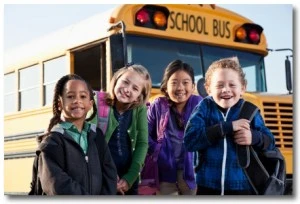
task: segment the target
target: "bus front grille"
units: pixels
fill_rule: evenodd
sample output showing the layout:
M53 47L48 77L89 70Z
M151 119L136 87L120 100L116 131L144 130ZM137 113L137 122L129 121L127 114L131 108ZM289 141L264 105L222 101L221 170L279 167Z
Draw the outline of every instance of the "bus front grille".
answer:
M265 102L263 102L263 113L266 126L270 129L273 134L275 138L276 144L277 147L282 148L293 148L293 104L291 103L266 102Z

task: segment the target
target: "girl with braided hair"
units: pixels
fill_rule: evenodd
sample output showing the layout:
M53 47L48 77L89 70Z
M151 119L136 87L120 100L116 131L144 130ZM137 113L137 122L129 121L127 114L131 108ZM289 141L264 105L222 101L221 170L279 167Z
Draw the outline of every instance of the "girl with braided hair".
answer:
M50 122L47 133L43 136L38 148L39 154L39 163L38 167L41 184L44 194L49 195L115 195L117 183L117 172L108 147L103 134L96 126L87 122L96 115L97 108L93 99L93 92L89 84L79 76L74 74L70 74L62 77L57 83L54 90L53 107L53 116ZM94 112L90 117L86 119L87 112L93 107Z

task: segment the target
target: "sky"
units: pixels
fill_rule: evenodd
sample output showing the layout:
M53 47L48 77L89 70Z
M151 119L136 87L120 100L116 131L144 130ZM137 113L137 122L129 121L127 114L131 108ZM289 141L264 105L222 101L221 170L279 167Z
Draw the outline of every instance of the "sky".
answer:
M80 21L102 11L104 11L116 6L112 4L37 4L4 4L4 52L12 48L23 44L54 31ZM243 15L263 27L268 43L268 48L273 49L277 49L284 48L293 49L293 27L296 23L293 23L293 11L296 5L287 4L215 4ZM285 70L284 61L287 55L293 55L289 50L282 52L270 52L265 60L268 92L273 93L287 93L285 82Z

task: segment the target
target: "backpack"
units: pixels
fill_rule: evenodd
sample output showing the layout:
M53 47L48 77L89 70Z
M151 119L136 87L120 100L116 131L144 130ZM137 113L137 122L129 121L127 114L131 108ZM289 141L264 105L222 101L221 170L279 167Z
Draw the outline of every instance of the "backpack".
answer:
M238 163L243 169L248 179L250 184L257 195L283 195L285 190L286 180L286 166L284 158L279 149L276 147L272 150L262 151L258 152L251 146L245 146L237 145L237 149ZM240 112L239 118L243 118L247 119L251 121L258 109L255 105L249 102L245 101L242 105Z
M105 134L107 129L108 123L108 119L110 107L109 104L108 106L105 100L105 92L100 91L96 91L95 94L97 101L97 112L98 116L97 125L102 131L105 136ZM99 108L100 107L102 108Z
M157 144L153 154L147 154L145 160L144 165L141 172L141 181L139 185L139 194L142 195L155 195L159 188L159 176L157 162L159 154L164 137L164 132L168 123L168 120L170 116L169 111L169 106L167 101L162 98L159 104L160 104L161 114L159 124L160 129L158 131L157 140Z

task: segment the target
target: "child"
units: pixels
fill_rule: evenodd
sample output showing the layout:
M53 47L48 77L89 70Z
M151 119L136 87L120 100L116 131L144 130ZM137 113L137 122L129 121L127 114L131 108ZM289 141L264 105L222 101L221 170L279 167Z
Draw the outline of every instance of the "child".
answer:
M193 68L189 65L179 60L173 61L166 67L160 89L165 96L155 99L148 110L149 148L149 154L152 154L155 150L158 143L157 140L162 124L161 120L163 105L166 104L168 121L164 133L164 137L158 158L159 186L159 190L158 194L165 195L196 195L196 186L193 167L193 153L187 152L183 145L183 139L184 129L192 111L202 98L201 96L192 95L195 89L194 74Z
M53 108L53 117L50 121L47 134L43 137L39 148L41 152L39 158L39 172L41 184L43 191L46 195L114 195L116 192L117 172L107 145L101 130L85 121L87 112L94 106L95 111L96 107L93 98L93 93L91 87L80 77L74 74L70 74L62 77L56 84L54 91Z
M117 188L118 194L127 195L137 195L138 193L139 174L145 159L148 147L148 138L147 109L145 104L148 100L150 94L150 90L152 85L150 76L147 70L143 66L134 64L128 64L128 65L118 70L114 75L111 81L109 91L106 95L105 103L110 107L108 115L108 120L107 129L105 133L105 138L107 142L118 172L118 179ZM104 107L97 107L100 109Z
M242 169L238 163L236 151L236 145L251 145L258 150L271 149L275 146L274 138L270 131L264 124L262 116L257 112L250 125L248 120L244 119L238 119L241 105L245 101L240 97L245 92L247 83L243 72L239 64L237 57L227 58L216 61L211 64L205 76L205 87L208 94L196 108L194 112L191 116L185 131L184 143L188 151L201 151L201 157L199 169L196 173L196 178L198 187L197 194L208 195L248 195L253 193L247 178Z

